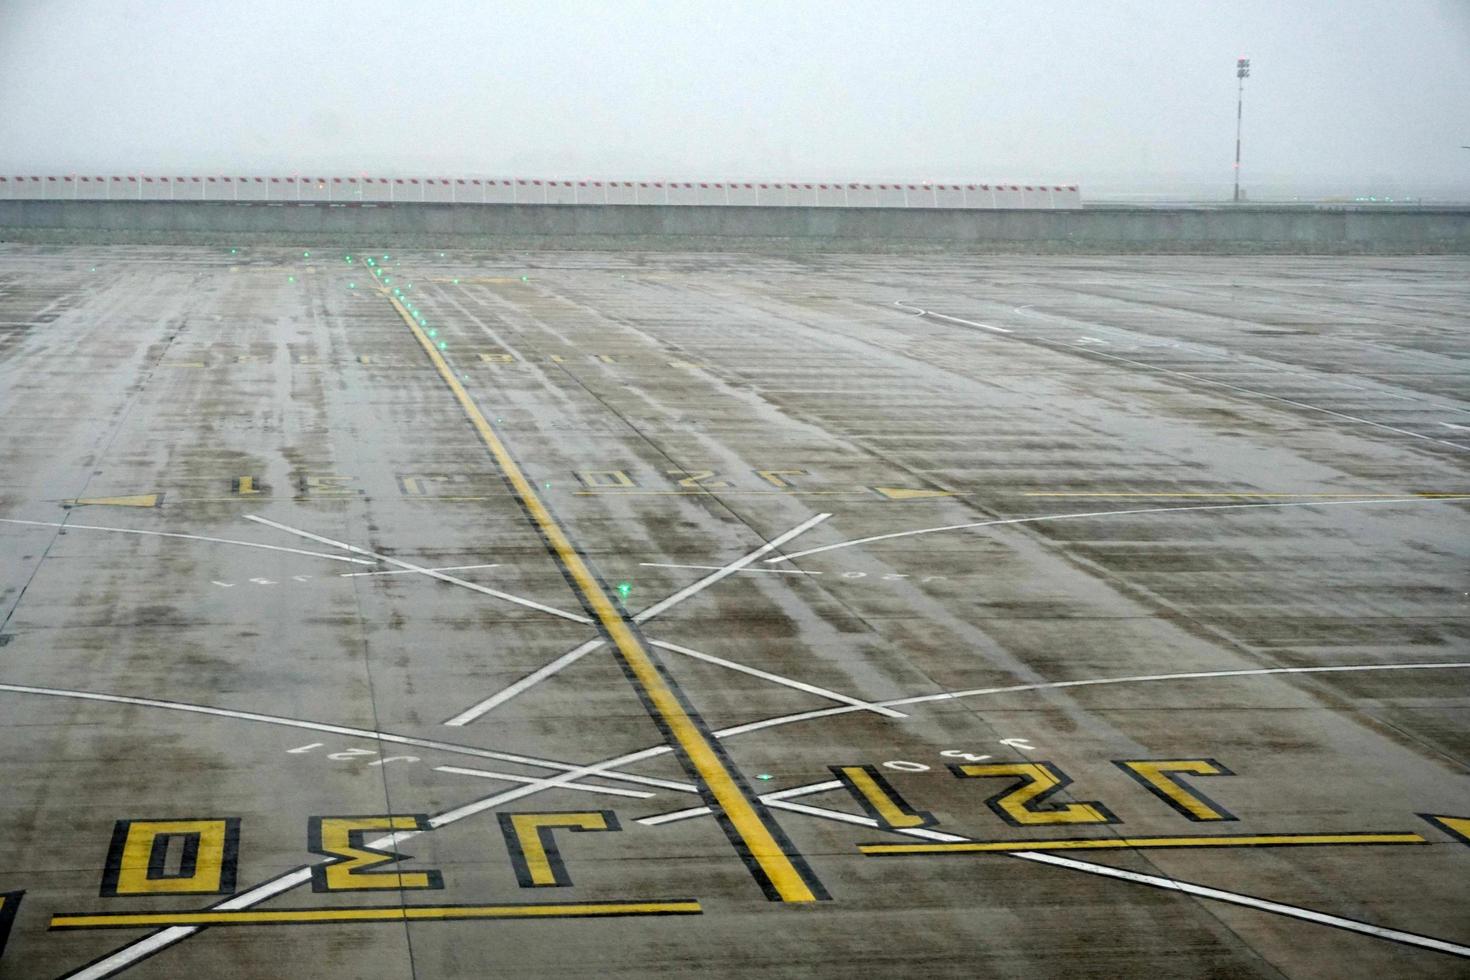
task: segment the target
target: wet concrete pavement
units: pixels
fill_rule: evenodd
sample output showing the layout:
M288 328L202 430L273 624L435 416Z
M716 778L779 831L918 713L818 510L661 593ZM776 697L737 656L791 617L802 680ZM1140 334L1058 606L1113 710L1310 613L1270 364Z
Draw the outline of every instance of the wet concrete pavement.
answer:
M344 252L337 248L6 247L0 251L0 787L0 931L14 913L0 976L404 977L729 975L1457 976L1466 970L1470 725L1468 262L1463 258L747 256L605 253ZM754 825L700 813L721 778L753 798ZM826 900L771 901L761 888L785 867ZM860 844L949 844L925 854L864 853ZM401 863L361 854L398 829ZM707 757L675 738L681 704ZM972 840L1034 850L960 852ZM213 921L155 918L220 907ZM761 826L774 828L775 852L753 845ZM729 565L811 523L735 571ZM597 623L605 603L629 635Z

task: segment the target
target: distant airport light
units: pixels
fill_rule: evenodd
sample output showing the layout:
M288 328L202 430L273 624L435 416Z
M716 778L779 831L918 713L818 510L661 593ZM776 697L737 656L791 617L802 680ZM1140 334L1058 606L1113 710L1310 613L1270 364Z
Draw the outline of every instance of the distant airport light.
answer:
M1237 128L1236 149L1234 165L1234 190L1232 200L1237 203L1241 200L1240 182L1241 148L1241 136L1243 105L1243 80L1250 76L1250 60L1243 56L1237 59Z

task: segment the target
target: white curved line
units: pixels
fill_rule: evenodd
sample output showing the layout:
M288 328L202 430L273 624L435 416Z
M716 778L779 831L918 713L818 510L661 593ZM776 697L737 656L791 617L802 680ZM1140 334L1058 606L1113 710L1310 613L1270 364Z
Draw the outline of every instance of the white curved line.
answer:
M589 617L563 610L471 582L408 562L286 525L255 515L244 515L244 519L359 554L373 557L378 561L513 603L586 625L591 625L593 621Z
M0 523L61 528L65 530L89 530L193 540L268 550L371 566L377 564L373 561L305 550L246 541L180 533L74 524L13 519L0 519Z
M520 764L565 772L578 771L583 767L525 756L391 733L188 703L101 693L0 683L0 692L26 694L146 707L239 720L432 749L445 752ZM690 784L627 773L606 773L607 778L685 792L694 792L695 788Z
M971 321L910 306L895 301L894 305L914 312L915 316L926 317L962 324L1000 333L1010 333L1015 332L1010 329L983 323Z
M1208 504L1076 513L992 520L942 526L864 537L766 559L766 563L782 562L828 551L886 540L947 531L992 526L1034 523L1086 518L1212 510L1301 507L1319 507L1358 504L1437 503L1470 500L1470 495L1447 497L1410 497L1383 499L1216 504Z
M1302 667L1259 668L1217 671L1203 671L1075 680L1015 685L917 696L870 703L870 707L897 707L922 703L1001 694L1080 687L1212 678L1297 674L1433 669L1470 669L1470 662L1422 662L1406 664L1379 664ZM797 713L725 728L715 732L716 737L723 738L772 727L865 709L861 707L843 706Z
M541 782L477 800L430 819L436 829L502 804L593 775L627 779L628 773L613 774L612 769L669 753L668 745L659 745L560 773ZM979 690L901 700L890 704L1029 689L1138 681L1261 674L1368 670L1470 668L1470 663L1443 664L1369 665L1310 668L1273 668L1241 671L1197 672L1175 675L1142 675L1138 677L1079 681ZM105 957L66 975L77 980L99 980L116 974L137 961L190 937L202 927L174 926L122 946ZM219 904L217 908L247 908L308 882L311 876L309 868L299 868L268 880ZM145 704L234 717L249 717L247 713L114 696L0 685L0 690L72 696L95 700ZM846 706L825 711L806 713L715 732L721 738L751 730L860 709ZM1163 887L1223 900L1230 894L1175 879L1159 879ZM1101 874L1107 867L1049 855L1037 855L1048 863ZM411 831L390 835L368 846L385 847L418 834ZM257 719L328 730L336 728L257 715ZM395 737L412 744L427 741Z

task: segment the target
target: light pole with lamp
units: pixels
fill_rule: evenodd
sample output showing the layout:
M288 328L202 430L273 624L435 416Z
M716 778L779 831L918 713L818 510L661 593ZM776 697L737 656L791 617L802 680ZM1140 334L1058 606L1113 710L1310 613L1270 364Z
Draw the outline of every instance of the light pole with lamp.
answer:
M1238 203L1241 199L1240 185L1241 141L1241 132L1243 101L1243 80L1250 76L1250 62L1248 58L1240 57L1237 61L1238 94L1237 103L1237 131L1235 151L1234 176L1234 187L1233 202Z

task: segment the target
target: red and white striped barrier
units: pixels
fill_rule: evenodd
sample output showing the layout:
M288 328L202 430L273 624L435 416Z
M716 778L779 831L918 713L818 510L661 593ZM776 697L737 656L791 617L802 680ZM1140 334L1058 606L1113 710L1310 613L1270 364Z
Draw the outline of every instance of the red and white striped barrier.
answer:
M1082 207L1079 186L1035 183L823 182L618 180L521 178L374 177L368 176L166 176L150 175L102 176L72 175L0 175L0 199L44 199L224 201L345 205L389 203L558 204L845 207L850 208L1007 209L1074 209Z

